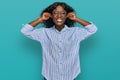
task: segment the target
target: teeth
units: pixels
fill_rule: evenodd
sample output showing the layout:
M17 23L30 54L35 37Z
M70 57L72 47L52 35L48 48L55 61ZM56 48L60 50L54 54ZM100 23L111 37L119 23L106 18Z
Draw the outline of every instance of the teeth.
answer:
M63 21L60 19L56 20L59 21Z

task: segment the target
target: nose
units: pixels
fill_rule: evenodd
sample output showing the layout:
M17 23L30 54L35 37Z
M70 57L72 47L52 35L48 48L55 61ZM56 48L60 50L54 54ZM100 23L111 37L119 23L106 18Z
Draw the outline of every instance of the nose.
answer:
M62 16L60 12L58 15L58 18L61 18Z

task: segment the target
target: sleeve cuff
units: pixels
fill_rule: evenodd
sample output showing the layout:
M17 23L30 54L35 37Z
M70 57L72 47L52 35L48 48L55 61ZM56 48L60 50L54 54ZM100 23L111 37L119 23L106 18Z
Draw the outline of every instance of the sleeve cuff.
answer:
M85 25L85 29L86 29L90 32L96 32L97 30L97 28L93 22L89 22L92 23L86 26Z
M29 30L33 30L35 28L29 24L25 24L24 27L25 29Z
M94 23L93 22L89 22L92 23L86 26L83 27L89 27L94 25Z

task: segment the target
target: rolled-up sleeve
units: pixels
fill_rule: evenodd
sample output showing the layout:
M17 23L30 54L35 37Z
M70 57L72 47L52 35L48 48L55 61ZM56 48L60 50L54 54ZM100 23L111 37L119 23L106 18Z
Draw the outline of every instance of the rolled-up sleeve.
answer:
M39 42L43 42L42 41L44 38L44 28L35 29L35 28L28 24L25 24L21 30L21 34L22 33L27 37L33 40L35 40Z
M97 29L97 27L95 26L96 25L91 22L92 23L86 26L83 27L85 28L80 28L78 27L76 31L77 38L81 41L84 40L89 37L95 33L96 33Z

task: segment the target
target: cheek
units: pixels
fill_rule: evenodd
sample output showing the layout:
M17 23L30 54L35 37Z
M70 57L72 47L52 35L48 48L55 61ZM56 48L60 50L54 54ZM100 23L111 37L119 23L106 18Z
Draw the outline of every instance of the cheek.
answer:
M54 19L53 17L52 19L55 24L56 20L55 17Z
M56 17L52 16L53 21L57 20L56 19Z

